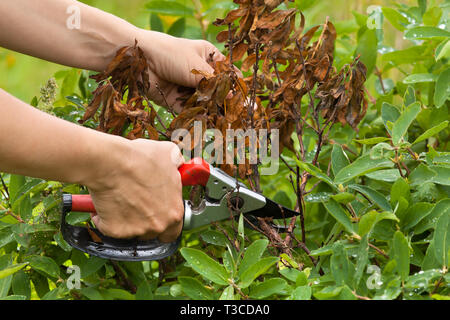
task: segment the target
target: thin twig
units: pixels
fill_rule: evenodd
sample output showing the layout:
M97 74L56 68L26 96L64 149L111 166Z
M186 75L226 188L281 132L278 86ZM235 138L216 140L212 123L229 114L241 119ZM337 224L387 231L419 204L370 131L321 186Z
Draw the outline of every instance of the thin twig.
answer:
M0 178L3 188L7 195L7 199L9 202L9 196L10 198L8 187L7 187L1 174L0 173Z
M132 282L125 274L121 268L116 261L110 260L111 263L115 271L119 278L120 283L121 281L121 286L125 288L131 292L131 293L135 294L137 290L136 286L132 283Z

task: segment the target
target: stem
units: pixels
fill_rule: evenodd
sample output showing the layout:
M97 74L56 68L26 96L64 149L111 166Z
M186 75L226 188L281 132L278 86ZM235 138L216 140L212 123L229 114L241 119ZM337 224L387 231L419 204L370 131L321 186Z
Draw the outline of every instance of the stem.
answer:
M10 196L9 193L8 186L7 188L6 184L3 179L2 175L0 173L0 178L3 188L5 191L7 195L7 200L9 201Z
M198 22L199 22L202 34L203 39L206 40L207 40L207 35L205 25L203 18L202 11L202 5L200 1L198 0L192 0L192 2L195 8L196 12L194 16Z
M110 260L111 263L119 278L119 282L121 282L121 286L125 288L131 292L131 293L135 294L137 290L136 287L131 281L125 274L119 265L116 261Z

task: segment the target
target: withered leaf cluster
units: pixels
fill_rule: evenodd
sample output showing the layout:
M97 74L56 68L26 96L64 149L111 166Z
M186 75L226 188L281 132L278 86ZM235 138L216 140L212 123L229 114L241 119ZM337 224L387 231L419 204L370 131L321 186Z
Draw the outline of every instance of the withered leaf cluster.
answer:
M93 98L88 106L84 115L80 122L83 123L96 115L97 110L102 108L98 120L98 130L121 136L126 131L128 132L126 137L130 139L144 138L147 132L149 139L158 139L158 134L154 124L156 113L147 97L147 93L150 87L147 60L142 50L138 47L136 42L134 46L123 47L117 52L115 57L104 72L91 77L99 83L98 87L93 93ZM131 125L131 130L125 130Z
M226 27L217 36L217 41L226 43L228 51L227 59L213 63L214 73L210 74L200 70L191 71L204 76L194 93L183 100L183 111L174 118L168 129L166 136L170 136L173 131L181 128L189 130L193 137L194 121L201 121L204 129L218 129L225 138L227 129L265 129L269 130L278 129L280 134L280 152L285 147L293 150L292 134L300 122L310 121L313 128L321 115L327 125L339 122L343 125L349 125L356 130L367 109L367 101L364 95L364 85L366 78L366 67L356 58L353 63L337 71L333 66L335 43L337 36L335 26L329 21L305 31L305 17L295 9L277 9L280 4L288 1L276 0L233 0L240 7L231 11L222 19L217 19L213 24ZM121 48L109 68L94 78L102 84L94 93L94 97L82 121L93 117L98 108L103 107L99 119L99 130L122 135L124 125L132 124L133 129L127 136L131 138L143 137L146 130L150 139L158 139L158 133L154 126L155 113L150 104L144 107L145 95L149 87L146 60L141 50L136 46ZM242 179L254 173L254 168L247 163L241 165L225 164L221 168L233 176L237 172ZM249 76L242 79L237 75L233 65L239 65L242 71L249 72ZM126 103L122 103L127 91ZM189 147L195 148L195 140Z

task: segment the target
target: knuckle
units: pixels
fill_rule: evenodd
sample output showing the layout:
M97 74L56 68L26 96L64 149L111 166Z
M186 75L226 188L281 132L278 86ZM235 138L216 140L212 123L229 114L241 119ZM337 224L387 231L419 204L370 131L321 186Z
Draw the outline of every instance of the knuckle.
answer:
M159 223L158 223L156 224L155 224L151 226L151 230L148 230L152 232L153 232L157 234L161 234L165 232L166 228L163 224Z
M180 209L178 210L174 210L172 213L171 218L172 224L178 225L179 224L183 222L184 216L184 210Z

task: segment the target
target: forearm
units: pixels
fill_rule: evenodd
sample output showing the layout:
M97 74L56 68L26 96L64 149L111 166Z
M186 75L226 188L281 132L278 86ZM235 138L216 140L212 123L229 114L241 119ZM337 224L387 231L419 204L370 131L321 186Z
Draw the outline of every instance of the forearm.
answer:
M123 138L101 133L94 130L79 126L58 118L51 116L28 105L0 90L0 172L7 172L50 180L81 184L96 188L103 187L96 184L103 183L105 177L112 174L103 163L115 160L112 151L118 152L124 148Z
M120 47L134 44L135 39L140 40L142 31L124 20L112 15L74 0L0 0L0 46L29 55L68 66L102 72ZM67 21L71 15L66 11L71 5L80 9L80 28L67 28ZM156 32L147 32L146 37L150 35L157 41L160 35Z

